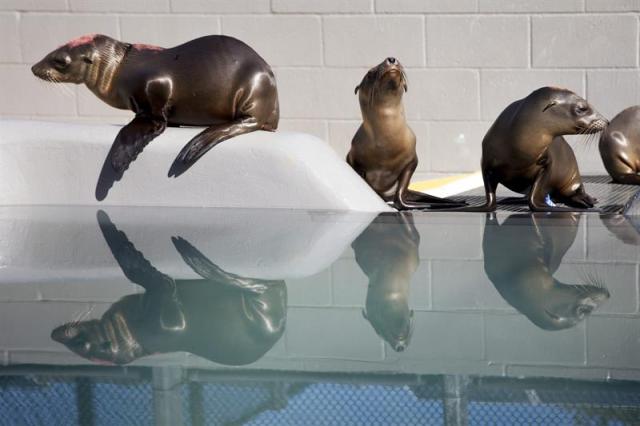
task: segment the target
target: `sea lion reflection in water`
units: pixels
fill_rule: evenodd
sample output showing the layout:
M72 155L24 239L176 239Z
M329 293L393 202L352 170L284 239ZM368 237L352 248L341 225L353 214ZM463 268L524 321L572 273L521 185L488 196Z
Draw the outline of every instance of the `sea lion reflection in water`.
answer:
M154 268L128 239L125 233L117 229L106 213L99 211L98 221L104 237L123 272L129 280L143 287L145 293L126 296L112 305L100 319L67 323L53 330L51 337L75 353L90 360L119 364L126 364L149 354L185 351L215 362L230 365L242 365L254 362L264 355L281 337L285 329L287 296L285 281L279 280L264 280L242 277L223 271L183 238L174 238L173 243L184 260L202 279L175 280Z
M585 284L568 284L555 279L553 275L559 267L564 256L575 240L581 216L577 213L560 213L548 218L538 215L512 214L501 225L492 213L486 217L483 239L484 267L486 274L502 297L537 326L546 330L558 330L573 327L609 298L609 293L603 282L593 275L585 274Z
M467 203L436 197L409 189L410 180L418 164L418 158L416 152L416 137L406 121L402 100L403 94L409 88L404 69L397 59L390 57L368 71L354 92L358 94L363 121L353 138L350 151L347 156L346 161L384 201L392 203L399 210L462 206Z
M365 307L363 314L379 336L383 339L397 352L405 350L409 345L413 329L413 311L409 306L410 282L419 264L419 250L420 236L413 222L413 217L407 212L400 213L381 213L351 245L355 253L356 261L369 280Z
M231 37L219 35L205 36L171 48L125 43L104 35L92 34L75 39L53 51L31 68L35 76L50 82L84 84L101 100L115 108L132 110L136 115L134 119L119 131L100 176L105 179L107 163L117 174L110 179L118 180L147 144L163 132L167 126L208 126L185 146L176 159L170 171L172 177L181 174L210 149L219 143L235 136L259 130L276 131L279 119L279 107L275 76L270 67L253 49L241 41Z

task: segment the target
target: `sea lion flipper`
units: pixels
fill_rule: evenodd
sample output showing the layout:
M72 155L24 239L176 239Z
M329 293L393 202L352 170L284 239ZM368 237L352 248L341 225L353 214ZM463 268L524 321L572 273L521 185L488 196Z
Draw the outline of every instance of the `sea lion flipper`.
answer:
M451 207L468 205L467 201L461 200L455 200L447 198L441 198L417 191L415 191L408 189L406 192L406 199L409 201L426 203L441 204Z
M110 154L112 167L116 172L120 173L124 172L137 157L148 143L164 131L167 124L166 120L159 117L153 117L146 114L138 114L134 119L120 130L115 140Z
M211 126L200 133L188 142L175 159L168 176L177 177L190 167L201 157L207 152L218 144L230 138L260 129L261 125L256 118L251 116L242 118L228 123Z
M257 280L236 275L225 271L212 262L201 252L186 240L180 237L172 237L172 242L186 263L200 276L208 280L219 282L239 288L257 293L262 293L267 289L266 280Z
M173 279L157 270L132 243L124 232L119 230L111 220L106 212L99 210L97 214L98 223L104 237L115 259L125 275L130 281L143 287L147 290L160 286L164 288L174 288L175 284Z

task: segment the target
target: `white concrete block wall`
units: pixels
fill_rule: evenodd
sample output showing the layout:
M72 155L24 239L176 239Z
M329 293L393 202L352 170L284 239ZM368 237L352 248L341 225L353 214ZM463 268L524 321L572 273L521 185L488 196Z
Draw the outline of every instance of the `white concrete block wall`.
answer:
M639 22L640 2L629 0L287 0L0 0L0 116L43 119L126 122L132 113L115 110L99 102L85 87L53 88L35 80L28 67L58 45L84 33L101 32L123 40L169 46L206 34L230 34L249 43L274 66L278 80L281 105L281 129L305 131L325 139L343 156L361 117L353 90L367 69L388 56L396 56L407 68L410 89L406 96L407 114L418 136L419 176L471 171L478 168L481 140L488 126L508 103L545 84L564 86L584 95L609 118L627 106L640 103ZM580 158L583 173L604 172L594 148Z

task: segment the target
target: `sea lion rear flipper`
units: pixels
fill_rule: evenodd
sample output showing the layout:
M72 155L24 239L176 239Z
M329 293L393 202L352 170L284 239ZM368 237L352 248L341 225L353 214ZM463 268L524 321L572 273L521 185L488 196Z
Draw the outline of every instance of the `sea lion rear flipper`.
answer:
M186 240L180 237L172 237L172 242L186 263L199 275L207 280L219 282L239 288L257 293L262 293L267 289L267 285L259 280L242 277L225 271L212 262L197 249Z
M243 134L252 132L261 129L261 125L255 117L249 116L228 123L211 126L206 129L197 135L183 148L174 161L169 172L169 176L176 177L183 173L207 152L218 144L230 138Z
M147 144L165 130L167 123L165 119L150 116L146 114L138 114L134 119L120 130L115 140L110 153L111 163L114 170L119 173L123 173L142 151Z

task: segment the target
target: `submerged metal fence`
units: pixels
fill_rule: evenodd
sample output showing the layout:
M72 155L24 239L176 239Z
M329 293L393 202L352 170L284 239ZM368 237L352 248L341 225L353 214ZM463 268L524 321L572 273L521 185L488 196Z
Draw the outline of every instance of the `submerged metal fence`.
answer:
M640 384L633 382L589 382L566 380L483 378L460 376L369 375L319 374L239 371L190 371L177 368L114 368L100 369L39 369L0 370L0 425L144 425L149 424L224 425L244 424L261 425L580 425L640 425Z

